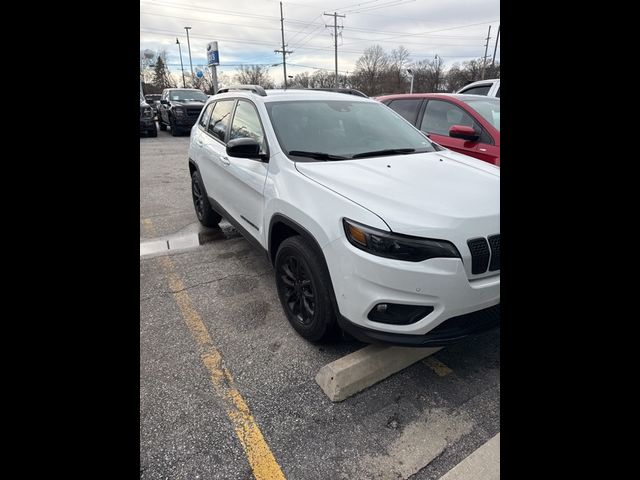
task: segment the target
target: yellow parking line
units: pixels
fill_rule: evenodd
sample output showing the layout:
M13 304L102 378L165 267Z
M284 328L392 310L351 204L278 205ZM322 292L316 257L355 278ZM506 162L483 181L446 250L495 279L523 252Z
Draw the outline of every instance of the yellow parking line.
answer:
M234 381L230 373L223 363L223 358L214 345L207 329L201 317L194 307L182 281L176 273L174 265L170 257L164 256L156 259L161 266L186 324L200 350L202 362L209 372L215 393L225 402L228 416L242 445L256 480L276 480L285 479L280 467L272 453L245 400L235 386ZM155 237L155 229L150 219L143 219L143 227L148 233Z
M453 373L453 370L443 363L434 357L430 356L425 359L424 363L435 372L438 376L443 377L452 373Z

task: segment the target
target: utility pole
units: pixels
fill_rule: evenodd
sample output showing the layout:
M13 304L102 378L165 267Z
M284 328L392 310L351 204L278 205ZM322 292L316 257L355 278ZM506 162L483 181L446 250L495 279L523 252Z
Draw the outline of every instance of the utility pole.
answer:
M194 77L192 62L192 59L190 47L189 33L189 29L193 28L191 27L184 27L186 31L187 35L188 46L190 63L191 75L191 79L192 85L193 87Z
M340 15L335 12L331 14L324 13L325 16L334 16L334 26L333 24L334 32L334 36L335 58L335 78L336 88L339 88L338 69L338 52L337 47L338 49L337 36L337 17L345 18L347 15ZM331 25L325 25L325 28L331 27Z
M500 34L500 24L498 30L498 31L493 54L491 67L493 67L495 62L495 57Z
M274 50L275 53L282 53L283 60L284 78L284 89L287 90L287 82L286 59L286 55L294 52L290 50L286 50L285 45L284 28L284 24L282 2L280 2L281 24L282 46L282 50Z
M184 70L181 52L181 46L179 41L177 37L176 38L176 44L178 44L179 48L180 58L181 66L181 70L183 82L183 88L186 88L185 78L184 74Z
M485 55L484 53L482 72L481 78L483 81L485 76L485 72L487 53L488 45L490 37L491 26L489 26L488 35L486 39L485 50Z

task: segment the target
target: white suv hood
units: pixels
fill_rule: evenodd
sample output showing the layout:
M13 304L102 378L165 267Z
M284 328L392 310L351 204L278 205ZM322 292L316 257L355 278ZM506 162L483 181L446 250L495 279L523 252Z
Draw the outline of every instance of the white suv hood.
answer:
M500 169L487 163L449 150L435 152L337 161L297 162L296 167L299 172L380 216L394 232L425 237L449 239L464 243L469 238L499 233L500 202Z

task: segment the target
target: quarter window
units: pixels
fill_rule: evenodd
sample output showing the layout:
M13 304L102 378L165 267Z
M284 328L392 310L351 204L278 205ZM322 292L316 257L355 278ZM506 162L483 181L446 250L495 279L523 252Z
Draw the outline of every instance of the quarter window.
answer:
M208 126L207 131L209 133L219 140L224 143L226 138L226 134L230 121L231 114L235 100L221 100L216 103Z
M206 128L211 116L212 111L214 106L214 103L210 103L204 110L200 118L199 125L203 127L204 128Z

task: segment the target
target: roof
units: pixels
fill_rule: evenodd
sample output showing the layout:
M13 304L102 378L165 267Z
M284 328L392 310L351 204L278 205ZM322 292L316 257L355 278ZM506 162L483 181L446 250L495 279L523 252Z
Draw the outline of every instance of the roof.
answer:
M263 90L265 95L245 89L239 90L235 90L229 89L228 91L216 94L210 98L233 96L238 97L238 96L255 99L260 99L266 102L289 100L330 99L345 101L372 101L371 99L354 94L348 95L344 93L338 93L333 91L329 91L309 89L271 89Z

